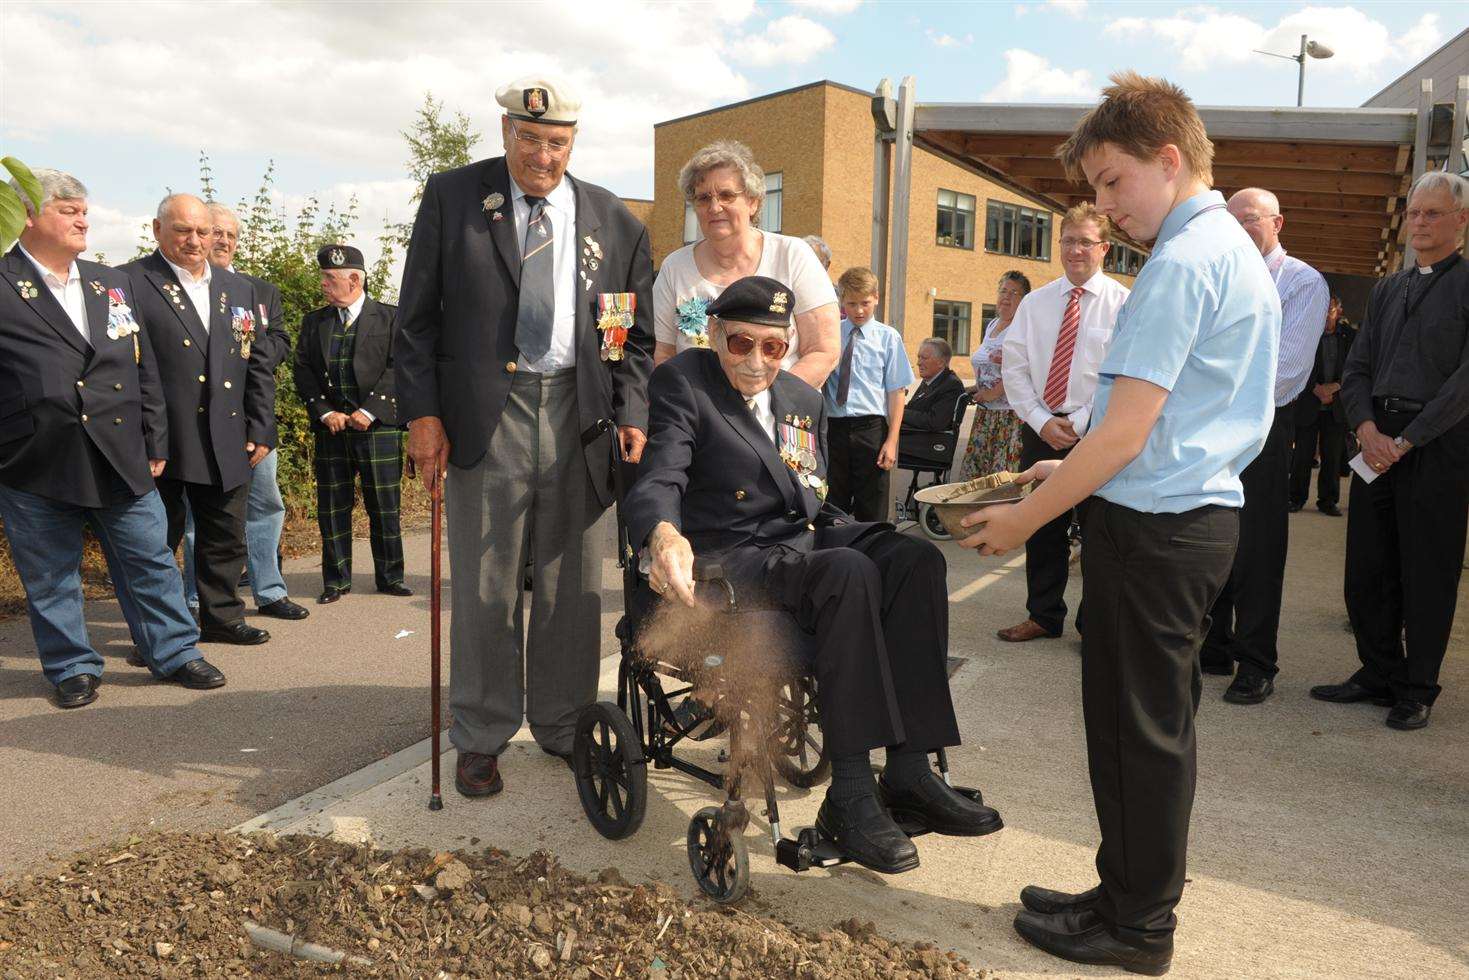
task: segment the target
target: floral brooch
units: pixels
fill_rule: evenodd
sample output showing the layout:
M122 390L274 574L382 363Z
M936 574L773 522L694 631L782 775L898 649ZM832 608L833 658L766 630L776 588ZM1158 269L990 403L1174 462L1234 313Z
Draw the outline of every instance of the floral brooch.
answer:
M709 300L699 296L692 296L678 304L676 308L676 317L678 330L687 337L696 347L709 347L707 330Z

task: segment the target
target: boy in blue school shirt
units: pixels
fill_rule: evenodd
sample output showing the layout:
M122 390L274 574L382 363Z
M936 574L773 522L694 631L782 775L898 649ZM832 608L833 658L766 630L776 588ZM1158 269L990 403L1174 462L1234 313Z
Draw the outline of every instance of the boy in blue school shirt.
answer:
M906 389L915 380L899 331L872 318L878 301L878 279L868 267L853 267L844 272L837 284L845 316L840 325L841 354L836 371L829 377L823 389L827 408L828 502L862 521L886 521L888 517L890 473L895 464Z
M1096 191L1096 206L1135 239L1156 244L1118 318L1096 391L1091 429L1063 463L1042 462L1021 478L1046 481L1020 505L985 508L964 522L980 528L961 544L997 555L1022 545L1036 527L1088 498L1084 572L1083 703L1090 773L1101 836L1096 864L1101 884L1075 894L1028 886L1014 927L1026 941L1061 958L1159 976L1170 967L1196 775L1194 716L1201 690L1197 655L1208 611L1230 573L1243 497L1240 473L1263 447L1273 416L1275 367L1281 316L1277 290L1262 258L1211 184L1213 147L1193 106L1181 88L1125 71L1057 152L1074 179L1083 175Z

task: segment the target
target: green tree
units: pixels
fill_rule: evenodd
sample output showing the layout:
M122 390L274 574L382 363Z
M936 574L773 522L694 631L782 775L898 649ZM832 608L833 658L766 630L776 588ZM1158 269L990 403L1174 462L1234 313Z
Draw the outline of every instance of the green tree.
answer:
M473 161L472 151L483 135L472 130L469 118L463 112L456 112L452 118L445 118L443 102L434 98L428 91L412 126L400 132L408 144L409 156L406 166L415 186L409 202L415 205L420 201L428 177L435 173L466 165ZM394 226L394 244L406 250L411 235L412 222L405 222Z

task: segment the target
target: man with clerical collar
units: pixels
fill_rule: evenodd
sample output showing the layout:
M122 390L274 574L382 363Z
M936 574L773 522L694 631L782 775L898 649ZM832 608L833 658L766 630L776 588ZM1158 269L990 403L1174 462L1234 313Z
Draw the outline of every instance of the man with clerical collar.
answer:
M1469 278L1461 252L1469 219L1469 181L1448 172L1428 172L1415 181L1408 200L1406 223L1415 263L1374 285L1359 334L1348 355L1340 391L1349 423L1362 446L1362 466L1354 463L1349 500L1344 592L1361 666L1346 682L1313 687L1311 696L1329 702L1367 702L1390 707L1385 724L1400 731L1425 728L1440 690L1437 680L1453 626L1469 516Z

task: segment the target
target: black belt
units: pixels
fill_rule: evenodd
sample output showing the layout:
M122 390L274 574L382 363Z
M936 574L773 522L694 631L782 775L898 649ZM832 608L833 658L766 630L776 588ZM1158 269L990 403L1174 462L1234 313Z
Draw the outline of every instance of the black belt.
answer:
M1388 413L1419 413L1426 407L1424 403L1414 400L1392 396L1373 398L1373 405L1380 411Z

